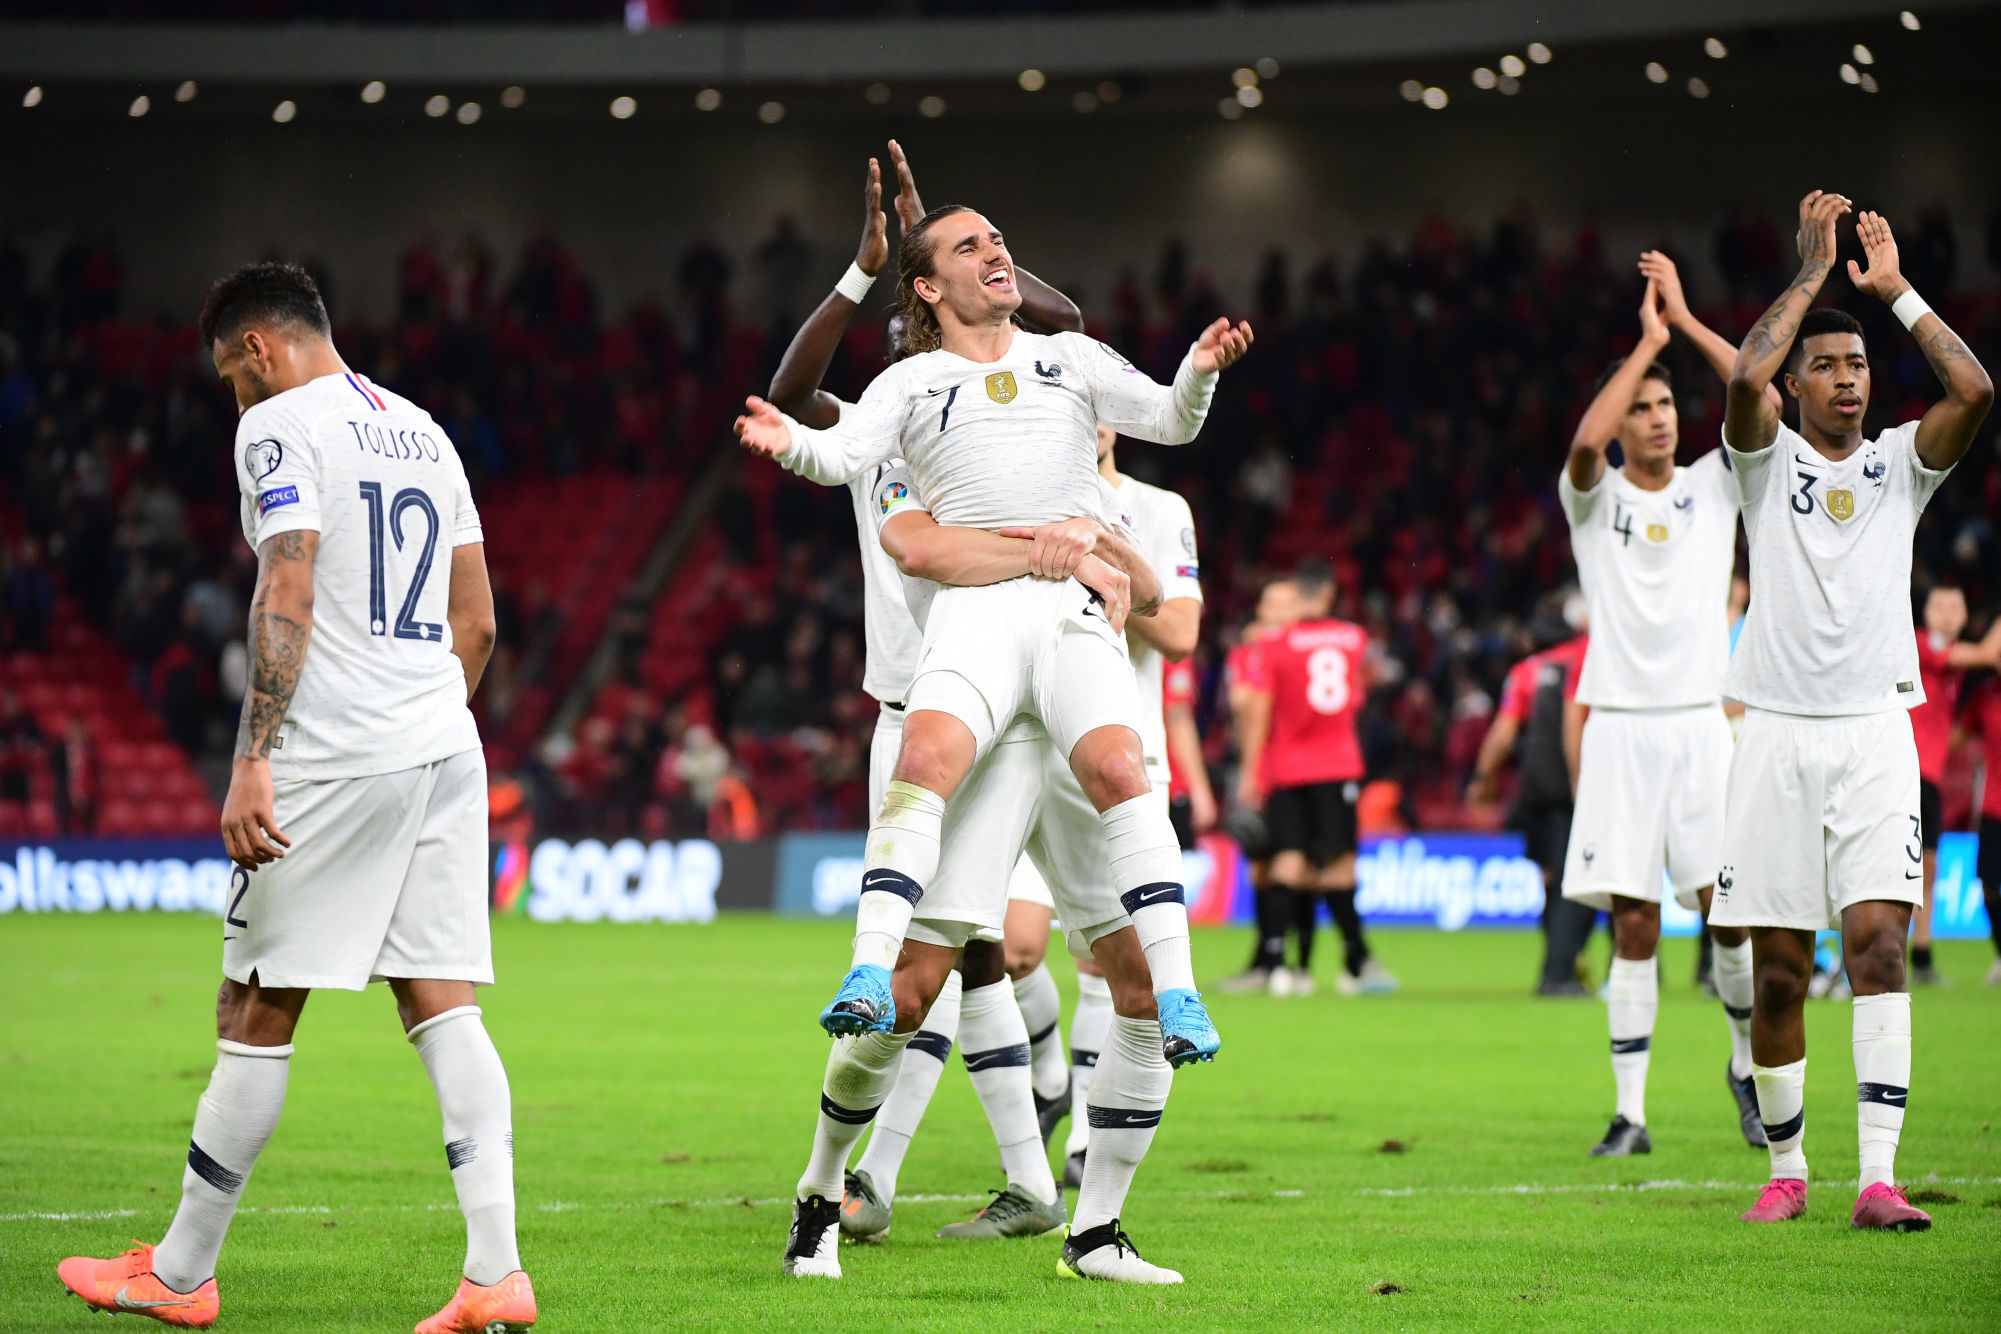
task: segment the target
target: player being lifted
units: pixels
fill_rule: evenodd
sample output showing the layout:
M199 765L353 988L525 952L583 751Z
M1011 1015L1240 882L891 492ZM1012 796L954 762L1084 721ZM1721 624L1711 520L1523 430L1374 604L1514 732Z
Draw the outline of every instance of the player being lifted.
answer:
M1320 903L1324 898L1343 937L1345 958L1336 986L1342 996L1394 992L1398 982L1370 953L1356 905L1357 806L1365 770L1356 723L1368 690L1367 633L1361 626L1331 617L1336 591L1332 568L1323 558L1310 557L1301 562L1290 579L1299 600L1300 619L1259 643L1248 656L1241 727L1242 755L1237 800L1245 808L1263 807L1271 851L1270 885L1289 895L1300 963L1290 974L1278 963L1270 974L1274 994L1310 995L1312 991L1311 956Z
M948 1226L945 1235L1006 1235L1017 1230L1043 1231L1062 1220L1062 1201L1040 1152L1044 1133L1036 1118L1044 1097L1013 1057L1024 1044L1037 1056L1054 1047L1061 1071L1060 1041L1028 1029L1018 1001L1020 980L1010 990L1000 941L968 939L959 969L948 976L909 1046L919 1059L901 1062L894 1088L877 1109L867 1153L836 1195L827 1182L802 1182L801 1197L824 1215L840 1199L840 1228L851 1235L874 1238L887 1230L900 1166L956 1038L962 1038L969 1071L1000 1144L1009 1186L1003 1197L970 1222ZM905 598L905 577L879 540L883 522L899 504L878 501L903 486L900 460L850 481L864 576L866 663L864 688L882 703L870 756L871 810L878 808L899 748L906 696L922 633ZM860 303L889 258L880 166L871 158L864 191L864 225L857 256L849 271L795 334L771 383L771 401L809 426L830 427L852 406L819 388ZM1022 271L1023 317L1046 328L1078 331L1082 319L1066 297ZM793 1230L789 1272L813 1277L827 1267L814 1261L825 1226L811 1206ZM898 143L888 145L899 183L893 206L907 232L923 215L912 171ZM844 1155L864 1127L830 1120L816 1139L815 1160ZM979 534L987 547L1016 548L1025 563L1028 543ZM1055 1010L1054 982L1039 968L1048 996L1035 987L1035 1000ZM901 320L890 320L893 359ZM1022 857L1015 876L1035 873Z
M1678 417L1669 373L1656 360L1678 328L1727 382L1737 351L1691 315L1673 261L1654 251L1639 260L1647 285L1640 309L1641 339L1631 355L1609 369L1574 436L1558 486L1592 626L1576 698L1591 711L1582 736L1577 797L1562 883L1563 896L1611 913L1615 948L1607 985L1607 1013L1617 1112L1593 1156L1651 1152L1645 1109L1646 1081L1659 998L1656 962L1664 871L1683 907L1707 911L1723 841L1723 797L1734 744L1721 701L1729 656L1727 616L1740 498L1724 452L1711 449L1689 467L1677 467ZM1726 1077L1747 1143L1763 1146L1750 1075L1751 958L1748 933L1741 927L1714 925L1714 978L1732 1042ZM1605 451L1616 437L1624 451L1624 466L1608 469Z
M1882 299L1913 336L1947 392L1921 418L1864 439L1871 378L1861 325L1844 311L1810 308L1835 263L1837 220L1852 208L1844 197L1815 190L1800 202L1799 274L1743 341L1729 385L1725 431L1750 543L1752 599L1725 690L1747 708L1727 786L1725 842L1710 922L1751 929L1755 978L1752 1041L1758 1105L1770 1146L1773 1178L1744 1219L1763 1223L1798 1217L1806 1208L1804 1015L1816 929L1838 928L1852 988L1861 1190L1850 1220L1857 1227L1920 1231L1931 1223L1895 1186L1894 1160L1910 1083L1912 1030L1904 945L1914 904L1922 902L1920 768L1907 711L1924 699L1908 612L1913 533L1926 502L1967 450L1993 399L1992 382L1968 349L1902 277L1891 227L1876 213L1860 214L1857 229L1869 267L1847 266L1856 289ZM1798 405L1800 431L1785 428L1764 390L1783 367L1785 388Z
M940 1234L975 1237L1042 1232L1064 1221L1062 1206L1044 1159L1026 1072L1030 1037L1000 970L999 932L1008 892L1007 874L1033 833L1037 856L1068 889L1059 889L1075 947L1086 946L1105 964L1120 1012L1115 1087L1140 1109L1120 1108L1114 1150L1079 1196L1076 1233L1067 1241L1060 1271L1070 1276L1175 1283L1179 1275L1140 1260L1118 1223L1118 1207L1158 1122L1168 1075L1153 1004L1151 978L1126 909L1113 891L1101 821L1038 721L1026 715L1015 719L955 794L942 828L942 854L910 947L900 952L893 984L905 1001L896 1012L906 1033L840 1039L829 1061L812 1156L800 1184L784 1266L789 1275L839 1277L834 1191L850 1148L879 1109L885 1117L862 1165L848 1175L838 1228L861 1237L887 1231L897 1169L961 1019L936 966L951 962L950 942L963 941L963 1027L968 1067L1002 1148L1009 1188L979 1216ZM1035 543L978 529L940 527L922 505L914 476L899 463L876 474L870 489L864 546L879 527L909 585L892 569L880 583L911 594L907 617L936 599L935 582L975 585L1052 573L1043 562L1096 563L1084 543L1052 556L1063 543L1044 531ZM827 300L789 350L777 380L787 396L840 414L844 406L815 389L853 307L852 296ZM1142 600L1158 603L1150 569L1125 543L1105 537L1104 551L1149 581ZM908 228L917 194L902 154L892 145L901 184L896 205ZM866 200L864 245L885 226L873 163ZM903 1073L898 1059L906 1042L928 1058ZM1060 296L1044 289L1056 321L1075 314ZM1124 620L1125 595L1118 591L1105 609L1113 624ZM1100 508L1113 498L1101 482Z
M1073 582L1019 578L992 585L942 588L930 611L896 770L867 842L852 967L820 1020L829 1032L885 1034L898 1026L890 973L936 867L945 802L1018 712L1041 720L1102 816L1114 874L1152 968L1165 1056L1174 1064L1212 1057L1220 1041L1193 986L1179 850L1166 812L1151 801L1139 740L1141 699L1122 640L1095 592ZM1020 305L1012 259L997 228L969 207L947 206L927 214L901 241L898 290L910 355L874 381L856 406L828 431L806 429L756 398L736 426L745 445L818 482L841 485L893 458L903 458L941 526L1024 530L1092 515L1099 507L1094 442L1097 421L1143 438L1179 444L1192 438L1205 416L1217 374L1249 349L1250 329L1218 319L1190 349L1170 387L1157 385L1101 344L1078 335L1040 336L1018 329L1011 318ZM947 959L964 941L923 941Z
M389 982L403 1026L433 1082L442 1112L444 1147L468 1233L464 1277L455 1296L417 1334L528 1329L536 1319L535 1299L515 1246L510 1086L475 1002L474 985L492 982L486 882L487 796L483 750L469 705L496 634L480 522L454 445L425 410L347 369L330 340L328 317L312 278L293 264L249 264L210 289L200 335L242 410L235 448L243 533L259 557L248 635L250 672L221 828L235 871L224 926L217 1065L196 1112L179 1207L164 1239L111 1260L67 1259L58 1269L64 1283L94 1307L204 1329L218 1317L215 1263L249 1175L281 1115L294 1030L312 988L363 989L374 979Z

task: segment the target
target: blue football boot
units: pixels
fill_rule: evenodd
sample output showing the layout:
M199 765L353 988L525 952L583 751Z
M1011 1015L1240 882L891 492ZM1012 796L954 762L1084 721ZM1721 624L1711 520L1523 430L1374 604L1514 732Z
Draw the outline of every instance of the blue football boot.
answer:
M1171 1066L1179 1066L1196 1061L1211 1061L1220 1047L1220 1037L1198 993L1192 989L1176 988L1156 994L1165 1058Z
M831 1036L858 1035L870 1032L889 1032L895 1023L895 1006L891 989L891 973L878 965L864 964L852 968L843 979L835 998L819 1015L820 1026Z

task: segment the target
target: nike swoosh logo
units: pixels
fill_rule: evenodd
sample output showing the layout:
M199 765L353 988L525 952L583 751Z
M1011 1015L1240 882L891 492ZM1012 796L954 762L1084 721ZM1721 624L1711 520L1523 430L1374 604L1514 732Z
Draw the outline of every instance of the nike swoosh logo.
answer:
M926 389L927 396L935 396L938 394L947 392L954 386L946 386L946 387L935 389Z
M1138 904L1142 906L1147 904L1173 895L1176 891L1169 889L1164 889L1148 894L1142 894L1138 896Z
M119 1310L129 1312L142 1312L157 1309L191 1305L191 1300L186 1298L166 1300L147 1300L128 1297L129 1286L120 1289L114 1298L114 1306Z
M892 882L898 877L892 876L878 875L873 877L865 877L862 883L865 889L881 883Z
M1675 508L1685 510L1692 506L1692 497L1688 497L1674 502Z
M1921 879L1921 873L1906 871L1905 876L1906 880L1912 880Z

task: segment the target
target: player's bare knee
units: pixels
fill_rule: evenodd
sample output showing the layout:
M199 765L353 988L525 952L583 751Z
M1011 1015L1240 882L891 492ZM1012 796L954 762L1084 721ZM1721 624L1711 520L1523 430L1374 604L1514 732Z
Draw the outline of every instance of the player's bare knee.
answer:
M1089 735L1073 753L1072 764L1080 783L1100 811L1147 793L1151 788L1137 736L1126 728L1118 728L1114 737L1101 736L1110 729L1101 729Z
M1757 960L1754 969L1754 995L1757 1011L1769 1016L1780 1015L1799 1008L1807 997L1811 972L1810 957L1806 963L1787 957L1768 957Z
M1718 926L1712 924L1709 928L1712 939L1715 945L1725 948L1737 948L1749 942L1750 934L1748 928L1723 926Z
M1614 936L1618 957L1628 960L1646 960L1655 956L1660 934L1660 908L1657 903L1615 896L1613 907Z
M1012 980L1018 981L1035 972L1045 959L1047 950L1046 936L1041 942L1009 941L1005 944L1004 963L1006 975Z
M1900 992L1906 987L1906 960L1904 934L1902 930L1887 926L1870 932L1862 942L1846 951L1846 964L1851 986L1856 995L1869 995Z
M966 944L959 965L964 987L969 990L996 984L1009 976L1006 952L1001 944L985 941L973 941Z

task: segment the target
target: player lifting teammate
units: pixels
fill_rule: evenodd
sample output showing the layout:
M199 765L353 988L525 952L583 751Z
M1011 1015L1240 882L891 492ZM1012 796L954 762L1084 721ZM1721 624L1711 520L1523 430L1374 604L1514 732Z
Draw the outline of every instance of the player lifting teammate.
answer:
M976 937L967 941L960 963L924 1015L891 1091L878 1108L866 1155L846 1177L838 1213L840 1230L858 1238L878 1238L888 1230L899 1169L956 1038L961 1039L969 1072L1000 1144L1009 1189L974 1220L948 1226L941 1235L985 1236L1044 1230L1062 1221L1062 1203L1040 1151L1051 1121L1037 1121L1045 1099L1015 1058L1023 1048L1038 1056L1054 1051L1057 1074L1063 1066L1053 1013L1031 1031L1019 1002L1022 984L1048 983L1032 1000L1052 1013L1059 1002L1046 969L1036 970L1009 989L1001 943ZM899 749L906 696L922 636L906 596L906 578L880 541L883 522L910 497L901 462L893 460L851 482L864 577L866 659L865 688L881 702L870 767L871 809L879 805ZM879 163L871 159L865 183L863 231L855 262L793 338L771 383L771 401L810 426L831 427L852 407L819 387L861 301L889 259ZM801 1181L804 1218L794 1226L788 1272L810 1277L830 1267L814 1262L821 1240L831 1241L832 1198L821 1181ZM1023 318L1049 329L1081 330L1081 319L1067 298L1022 271ZM899 183L893 206L905 232L923 216L913 174L899 144L888 145ZM843 1161L862 1126L824 1118L814 1158ZM978 533L986 552L1011 549L1025 562L1028 542ZM891 319L889 357L897 358L901 321ZM1015 878L1034 870L1020 857ZM955 868L941 862L941 878ZM933 542L945 533L932 525Z
M487 910L487 787L480 738L468 706L493 646L495 623L478 516L454 445L426 411L346 368L330 339L328 317L312 279L296 265L250 264L212 287L200 321L202 339L242 411L235 447L243 532L259 559L248 633L250 672L221 829L235 872L225 917L216 1067L196 1112L179 1207L164 1240L112 1260L66 1259L58 1269L64 1284L99 1310L145 1314L172 1325L205 1329L219 1314L214 1265L250 1173L280 1118L295 1027L311 990L389 982L403 1026L432 1080L442 1112L445 1149L468 1235L459 1292L417 1334L528 1329L536 1319L534 1295L515 1248L509 1082L475 1003L474 984L493 981Z
M755 399L738 429L745 443L826 484L844 481L902 454L911 460L903 477L877 487L883 513L925 500L927 522L993 548L982 578L946 578L927 609L927 629L898 771L878 816L858 919L856 964L822 1024L857 1031L830 1059L813 1161L801 1183L787 1272L838 1274L827 1230L825 1183L894 1082L898 1059L965 943L991 927L985 875L951 871L969 843L1008 822L973 821L957 813L993 780L996 732L1018 714L1057 737L1059 765L1094 789L1087 813L1136 777L1140 791L1090 822L1113 856L1097 876L1065 876L1072 900L1064 915L1081 947L1118 953L1119 968L1107 965L1126 1038L1118 1047L1124 1065L1157 1063L1161 1079L1137 1067L1114 1090L1145 1084L1146 1120L1120 1122L1151 1140L1168 1064L1213 1054L1216 1038L1193 991L1172 829L1145 798L1145 773L1124 768L1126 748L1136 749L1133 673L1116 634L1124 620L1123 591L1073 608L1036 590L1029 573L1057 576L1045 586L1058 591L1093 563L1102 484L1092 470L1088 497L1072 475L1068 437L1083 406L1160 438L1184 439L1200 421L1214 373L1246 349L1249 333L1219 322L1187 361L1172 391L1154 385L1086 339L1067 342L1015 331L1013 267L996 232L968 209L932 212L905 236L901 257L906 340L934 350L898 363L826 434L795 426ZM1065 1272L1157 1282L1179 1277L1138 1261L1103 1201L1115 1207L1145 1146L1139 1142L1085 1182ZM959 381L920 396L942 403L913 414L907 399L930 377ZM1023 408L1001 414L973 399L953 407L970 382L1003 410L1030 390ZM996 653L992 630L1014 613L1015 653ZM1157 816L1175 864L1151 853L1147 815ZM950 223L952 258L939 260L939 223ZM1009 366L969 382L966 363ZM1010 536L1034 534L1032 554ZM964 781L949 816L939 809ZM1001 448L1010 450L1008 466L992 466ZM927 688L943 708L924 709Z
M1634 352L1609 370L1577 429L1558 486L1592 626L1576 697L1591 711L1583 730L1576 804L1562 882L1564 897L1611 912L1615 947L1607 984L1607 1015L1618 1109L1593 1156L1650 1153L1644 1093L1658 1003L1657 951L1664 870L1682 907L1708 909L1723 838L1723 794L1732 755L1732 733L1721 704L1728 655L1727 617L1740 499L1724 453L1711 449L1689 467L1677 467L1678 415L1668 372L1654 360L1679 328L1727 382L1737 350L1690 314L1675 267L1665 255L1651 251L1639 261L1647 283L1640 311L1642 336ZM1763 1147L1750 1075L1751 960L1748 933L1741 927L1714 925L1714 977L1733 1045L1725 1075L1747 1143ZM1605 454L1615 437L1624 448L1624 466L1608 469Z
M1270 885L1290 895L1299 963L1292 973L1275 966L1270 977L1274 994L1311 995L1311 954L1320 903L1324 898L1344 939L1345 959L1336 987L1344 996L1393 992L1398 983L1369 952L1356 902L1357 805L1365 771L1356 722L1368 690L1367 633L1361 626L1331 617L1336 590L1331 566L1321 557L1302 560L1291 581L1299 601L1300 620L1259 643L1247 659L1242 761L1237 798L1244 807L1263 805L1271 850Z
M1750 541L1752 601L1725 688L1747 711L1729 777L1723 867L1718 876L1711 924L1751 928L1756 983L1752 1038L1758 1104L1770 1145L1773 1178L1745 1219L1762 1223L1798 1217L1806 1209L1804 1012L1816 929L1838 928L1852 988L1861 1190L1851 1217L1853 1226L1911 1231L1931 1226L1895 1186L1894 1162L1911 1074L1911 1011L1905 976L1905 943L1913 906L1922 901L1920 767L1907 710L1924 700L1907 606L1914 530L1927 500L1965 454L1993 399L1992 382L1968 349L1902 277L1892 229L1877 213L1861 213L1857 229L1869 266L1847 265L1856 289L1882 299L1914 336L1946 392L1922 417L1865 439L1871 370L1860 324L1838 309L1810 309L1835 263L1837 220L1852 208L1844 197L1814 190L1800 203L1799 274L1744 340L1729 382L1725 430ZM1764 391L1783 367L1787 392L1798 404L1800 430L1787 429Z

